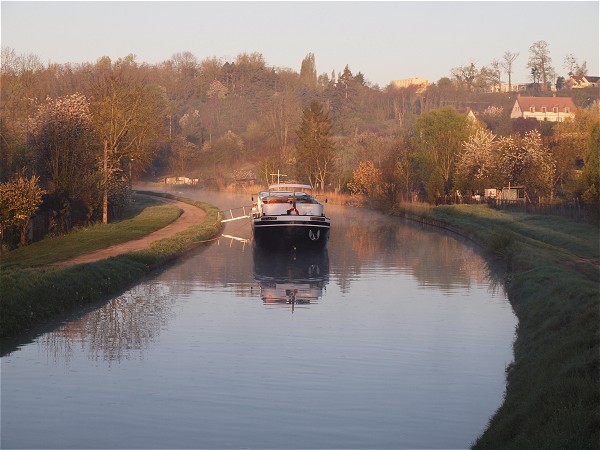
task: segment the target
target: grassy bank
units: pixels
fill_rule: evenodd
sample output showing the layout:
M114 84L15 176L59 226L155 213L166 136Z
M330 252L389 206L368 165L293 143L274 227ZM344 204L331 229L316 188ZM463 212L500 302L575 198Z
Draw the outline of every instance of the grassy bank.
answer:
M33 326L47 321L76 307L101 300L122 291L148 273L172 260L202 242L210 239L221 231L220 213L217 208L207 204L177 197L167 194L155 194L163 197L175 199L200 207L207 213L203 222L177 234L173 237L160 240L154 243L146 250L125 254L97 262L64 267L39 266L31 256L23 254L9 258L3 264L0 276L0 285L2 289L0 300L0 337L13 335ZM168 224L173 221L164 217L164 210L144 210L131 220ZM97 241L103 242L102 246L112 245L112 239L98 238L95 244L86 244L86 249L100 245ZM62 246L66 246L65 241L51 239L50 247L55 247L58 252ZM170 216L179 214L179 209L169 205ZM51 256L44 256L46 261L53 262ZM120 233L111 228L109 235ZM143 232L149 234L151 227ZM124 227L132 227L130 222ZM53 254L51 248L47 254ZM155 217L149 220L148 215Z
M109 224L94 224L88 227L78 228L65 235L47 237L40 241L16 249L10 252L3 254L0 260L0 269L4 271L14 267L21 268L29 268L53 264L77 256L114 245L138 239L166 226L176 220L181 214L181 209L172 204L168 204L147 196L133 195L134 202L127 209L122 219Z
M431 208L409 209L397 212L419 220L456 231L478 242L494 256L506 261L508 272L506 282L507 293L519 322L514 348L514 362L507 369L507 388L504 402L490 421L488 428L473 444L473 448L562 448L585 449L600 448L600 307L599 228L549 216L538 216L498 211L483 205L456 205Z

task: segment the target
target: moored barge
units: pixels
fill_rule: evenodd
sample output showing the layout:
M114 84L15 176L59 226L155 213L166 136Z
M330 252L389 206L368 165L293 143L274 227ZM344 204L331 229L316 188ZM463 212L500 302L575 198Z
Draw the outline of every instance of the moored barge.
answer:
M288 249L311 249L326 248L330 232L330 219L326 217L323 204L310 194L311 186L303 184L281 183L270 185L268 190L259 193L252 209L252 227L255 244L265 248Z

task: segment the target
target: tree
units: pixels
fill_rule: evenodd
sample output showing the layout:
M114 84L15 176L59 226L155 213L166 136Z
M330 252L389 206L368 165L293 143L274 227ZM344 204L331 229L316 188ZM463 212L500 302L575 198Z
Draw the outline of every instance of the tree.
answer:
M396 146L394 158L393 178L394 184L398 185L399 191L403 193L403 198L406 202L410 200L413 189L414 176L411 163L410 145L408 141L408 134L404 129L396 141Z
M300 100L298 94L298 77L291 73L286 71L280 74L280 80L278 92L273 94L266 105L266 110L263 114L268 126L269 131L276 143L278 152L277 158L284 158L289 151L291 146L290 142L293 131L296 127L298 122L298 114L301 109Z
M576 165L585 159L588 143L594 124L598 123L599 111L596 103L593 107L586 109L582 108L578 108L575 112L574 118L563 122L557 123L553 129L553 138L551 144L551 149L557 164L555 185L559 192L562 192L568 199L574 199L578 176L575 171Z
M600 122L596 122L591 130L586 153L584 160L584 169L582 175L583 190L582 197L583 201L595 208L596 215L599 211L600 207Z
M508 76L509 92L512 92L511 77L513 70L513 64L516 59L519 55L519 52L515 53L511 53L510 51L505 51L503 57L503 61L501 62L501 66L507 74Z
M310 88L315 88L317 84L317 74L315 61L315 57L313 53L309 53L303 60L301 66L300 75L300 79L302 83L306 86Z
M463 142L467 140L472 131L473 126L468 120L466 115L460 114L452 107L445 107L421 115L415 122L412 142L415 148L415 161L430 202L443 193L449 194L453 184L453 178L458 157L462 150Z
M164 107L162 97L153 86L145 84L142 80L137 79L123 67L109 65L100 70L97 78L91 87L91 109L95 131L100 140L102 149L102 189L103 193L102 208L102 223L108 223L109 193L112 185L114 186L119 177L123 177L123 166L133 160L141 162L150 158L154 149L152 144L160 135Z
M352 195L362 194L368 197L373 197L379 190L382 179L382 171L376 167L373 161L369 160L370 161L360 161L358 166L354 171L352 180L348 183L348 187Z
M342 74L339 75L337 85L343 89L345 99L348 99L349 95L349 91L351 88L354 77L348 65L346 65Z
M299 173L307 177L312 186L318 185L322 191L325 189L329 174L333 167L334 148L331 138L332 121L321 105L318 101L312 101L310 105L303 110L301 123L299 128L296 133L298 138L298 142L296 147L297 153L297 163Z
M490 87L497 92L499 92L501 87L500 82L500 72L497 67L492 66L498 61L493 61L491 67L483 66L478 73L475 79L474 85L478 88L483 91L488 91Z
M514 185L525 185L530 198L553 197L556 162L548 147L543 144L539 131L535 129L526 133L523 137L517 136L501 137L498 141L498 150L499 155L497 171L502 175L501 181L504 186L510 183Z
M57 223L60 231L67 231L75 223L89 220L97 206L97 177L98 173L96 147L94 139L88 101L85 96L77 93L55 99L49 98L38 107L36 114L30 123L30 141L37 170L48 189L48 193L57 210L60 210Z
M483 129L478 129L474 134L470 135L468 140L463 145L464 152L460 155L457 164L457 187L467 190L474 189L480 191L487 187L497 185L501 181L496 177L499 175L497 158L498 154L498 145L495 139L496 137L491 131Z
M228 95L228 91L227 87L223 85L219 80L213 80L210 85L208 90L206 94L209 99L215 99L222 100Z
M478 71L475 66L475 65L472 61L469 65L465 66L460 66L452 69L451 74L455 77L457 81L460 86L464 86L469 92L472 90L474 82L478 75Z
M563 62L563 67L566 69L569 76L582 76L587 75L587 62L585 61L580 65L578 61L574 55L571 53L566 55Z
M499 60L495 59L490 63L490 81L495 84L497 84L497 91L501 93L501 64Z
M555 69L551 66L552 61L549 50L547 41L540 40L530 46L529 51L530 56L528 61L527 68L531 70L533 83L539 83L541 80L541 89L543 92L547 91L549 82L554 79L555 73Z
M171 174L176 175L181 175L185 174L186 169L189 169L199 152L199 147L184 137L178 136L172 141L170 146L171 152L171 157L169 161L169 169Z
M42 201L42 197L46 192L39 187L39 177L34 175L28 178L22 172L5 183L0 183L0 225L3 240L6 231L14 227L18 232L20 236L20 244L24 246L27 242L27 232L29 224L31 218L39 208Z
M549 148L543 144L540 133L535 130L526 133L524 137L512 136L498 138L488 130L478 129L463 145L464 150L457 165L457 185L464 189L481 189L492 186L521 185L525 186L529 195L534 198L548 196L552 200L556 168L556 162Z

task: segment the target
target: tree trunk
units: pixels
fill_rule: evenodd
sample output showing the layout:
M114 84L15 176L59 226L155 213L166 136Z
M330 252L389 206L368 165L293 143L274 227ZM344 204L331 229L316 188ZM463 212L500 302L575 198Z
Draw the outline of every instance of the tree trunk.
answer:
M27 220L21 229L20 238L20 244L22 245L26 245L27 243L27 234L29 226L30 220Z
M102 220L104 224L108 224L108 163L108 146L106 142L104 145L103 168L103 190L102 213Z

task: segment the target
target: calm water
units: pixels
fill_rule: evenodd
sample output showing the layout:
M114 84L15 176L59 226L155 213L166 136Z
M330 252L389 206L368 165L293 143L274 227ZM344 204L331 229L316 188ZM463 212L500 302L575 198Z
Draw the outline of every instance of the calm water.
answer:
M516 320L503 291L478 253L471 247L448 236L367 211L328 206L333 222L329 250L319 255L263 255L242 241L224 238L198 250L181 261L97 309L74 318L21 344L1 359L1 448L466 448L484 429L488 420L503 399L505 366L512 360L512 345ZM226 208L250 203L249 199L223 194L203 194L202 199ZM249 222L231 222L225 233L242 238L250 237Z

